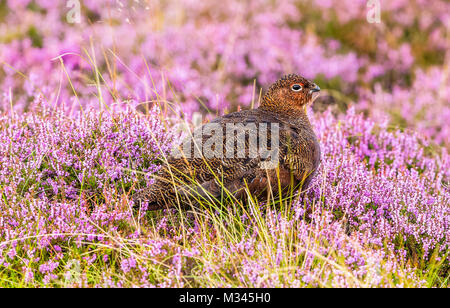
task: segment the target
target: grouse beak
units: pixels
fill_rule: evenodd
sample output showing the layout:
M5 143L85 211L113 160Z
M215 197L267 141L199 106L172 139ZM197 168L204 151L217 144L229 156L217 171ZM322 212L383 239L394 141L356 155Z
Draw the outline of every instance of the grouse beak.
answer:
M309 91L309 92L311 95L311 102L312 102L319 96L320 90L321 90L319 86L315 85L316 86Z
M315 92L320 92L320 90L321 90L319 86L316 85L313 89L310 90L310 93L313 94Z

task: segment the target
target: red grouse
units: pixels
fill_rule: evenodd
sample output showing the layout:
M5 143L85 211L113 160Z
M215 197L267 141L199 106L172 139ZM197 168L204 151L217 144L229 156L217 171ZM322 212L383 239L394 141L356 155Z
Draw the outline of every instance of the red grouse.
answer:
M320 89L316 84L298 75L289 74L271 85L263 97L259 108L231 113L218 118L196 130L204 133L199 135L195 134L184 142L183 150L169 157L165 165L155 176L156 182L136 193L133 197L136 206L141 202L148 202L148 209L160 209L182 203L195 198L210 196L217 197L226 190L238 198L245 197L245 187L251 193L257 195L270 192L276 194L292 189L306 189L320 162L320 146L306 113L306 106L317 96ZM200 147L205 146L212 153L199 153ZM215 144L211 145L213 130L215 134ZM267 148L266 153L261 153L260 148ZM256 138L252 144L251 135Z

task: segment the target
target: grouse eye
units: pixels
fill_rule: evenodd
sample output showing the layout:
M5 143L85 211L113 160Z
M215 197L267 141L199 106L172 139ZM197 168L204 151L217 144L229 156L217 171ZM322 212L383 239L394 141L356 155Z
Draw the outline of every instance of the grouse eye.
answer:
M303 87L299 84L296 84L292 85L292 90L296 92L300 91L302 88Z

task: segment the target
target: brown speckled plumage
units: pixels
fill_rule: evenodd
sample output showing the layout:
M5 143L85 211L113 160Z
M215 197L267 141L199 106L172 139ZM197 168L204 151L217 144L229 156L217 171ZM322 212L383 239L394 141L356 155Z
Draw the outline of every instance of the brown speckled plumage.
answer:
M235 112L215 119L210 123L216 123L225 129L227 123L240 123L244 125L254 122L257 127L262 123L278 123L280 143L279 152L279 167L275 169L263 169L259 167L263 159L261 157L251 158L247 155L243 158L181 158L169 157L168 162L157 175L155 183L137 192L133 197L135 204L144 201L149 202L149 209L159 209L176 204L187 194L204 196L208 194L219 197L223 189L219 183L223 181L223 186L238 198L245 196L244 189L246 185L252 194L262 194L270 190L277 194L280 186L283 191L290 187L301 187L305 189L313 176L319 164L320 158L320 147L305 111L306 105L311 101L314 94L320 90L314 83L298 75L287 75L270 86L257 109ZM204 136L196 142L204 142L207 138ZM246 138L246 152L249 149Z

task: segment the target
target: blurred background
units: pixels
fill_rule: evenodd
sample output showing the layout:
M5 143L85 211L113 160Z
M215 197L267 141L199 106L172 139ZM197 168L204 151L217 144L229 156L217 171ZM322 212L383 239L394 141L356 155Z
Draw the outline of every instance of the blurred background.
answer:
M214 115L256 105L263 88L287 73L297 73L314 80L325 91L312 107L315 113L332 107L334 117L343 114L351 106L378 121L388 120L392 127L414 130L441 146L450 147L450 109L449 54L450 2L443 0L427 1L421 0L365 1L361 0L275 1L262 0L240 1L212 1L178 0L171 1L115 0L78 1L26 0L0 0L0 107L3 112L25 112L48 106L62 106L70 113L76 112L81 106L99 109L138 106L145 112L145 107L157 101L167 103L168 111L190 117L195 112Z

